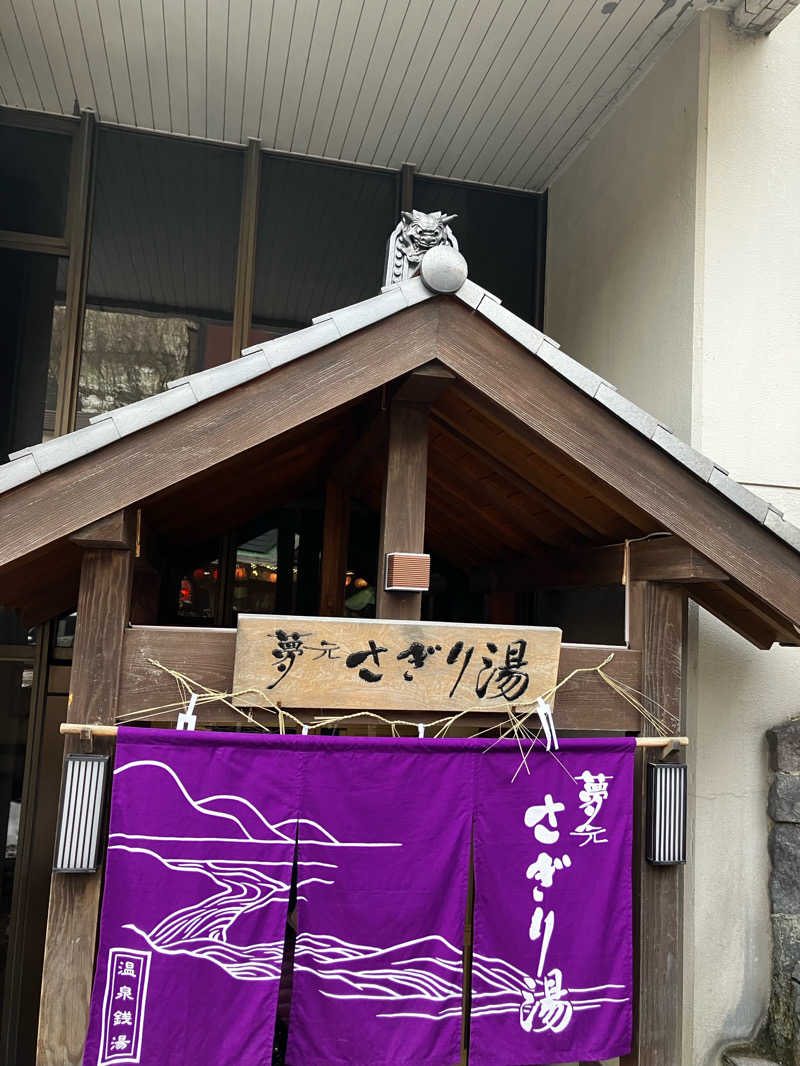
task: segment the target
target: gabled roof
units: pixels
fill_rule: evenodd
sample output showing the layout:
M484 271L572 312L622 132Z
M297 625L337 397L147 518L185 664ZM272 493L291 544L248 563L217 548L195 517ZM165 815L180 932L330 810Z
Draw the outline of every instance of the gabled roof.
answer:
M462 506L488 521L482 537L500 543L507 525L494 513L483 485L464 484L464 464L486 458L506 484L506 516L518 547L530 543L532 552L560 539L551 522L575 517L571 533L590 546L664 530L676 535L730 576L724 585L699 584L690 590L696 600L763 647L777 640L800 644L800 533L774 508L729 477L726 471L684 443L599 376L564 353L556 343L503 307L497 298L469 280L452 296L431 292L418 277L388 288L376 297L316 318L310 327L245 350L239 360L174 381L164 393L96 417L86 428L17 453L0 471L0 601L17 607L38 599L45 618L41 573L51 564L66 594L74 586L78 554L68 538L73 532L121 508L141 504L168 527L185 500L200 500L210 515L209 495L218 494L213 519L225 516L225 495L235 476L272 479L276 462L305 461L316 447L318 458L347 429L348 407L427 362L437 359L456 375L456 385L431 412L445 449L431 468L432 486L445 502L436 516L430 502L431 529L444 545ZM526 523L546 495L546 512L536 516L545 532L527 541ZM538 467L550 469L549 483L535 488ZM446 449L462 449L460 459L447 462ZM515 463L527 463L524 478L515 475ZM492 433L506 442L494 449Z
M166 391L91 418L88 427L12 453L10 461L0 467L0 494L205 400L262 375L407 308L439 295L426 287L419 276L383 290L378 296L313 318L311 326L243 350L240 359L171 381ZM468 279L455 295L571 383L597 401L800 553L800 529L785 520L782 512L729 476L728 471L675 436L668 427L619 393L616 387L562 351L559 344L502 306L500 299Z

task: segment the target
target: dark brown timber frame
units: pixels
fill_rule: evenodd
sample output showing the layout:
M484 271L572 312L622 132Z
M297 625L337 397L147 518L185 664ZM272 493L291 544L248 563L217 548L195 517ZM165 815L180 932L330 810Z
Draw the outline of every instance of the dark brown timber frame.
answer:
M600 492L623 517L672 534L725 574L730 583L693 582L690 595L761 647L777 640L800 643L800 572L798 553L615 416L458 302L440 297L411 308L237 388L221 394L0 496L0 600L22 606L36 582L35 573L43 552L57 548L62 558L66 538L79 527L157 494L177 490L178 485L436 360L457 376L460 391L467 390L507 437ZM449 395L433 409L438 413L449 408Z
M349 505L348 474L387 440L383 474L381 563L385 550L422 550L433 529L422 517L433 509L427 486L476 513L460 470L447 482L447 465L432 470L431 435L455 430L450 439L475 455L496 436L503 441L492 461L501 474L526 457L559 472L593 504L585 509L575 494L537 518L535 548L526 555L528 583L629 583L629 648L564 646L561 676L579 666L596 666L613 650L609 673L649 698L668 734L682 733L686 595L696 599L762 647L779 638L797 644L800 619L800 562L791 548L616 417L457 301L441 297L427 301L0 495L0 600L25 610L32 604L47 617L38 571L43 559L60 561L59 588L68 590L70 574L80 567L79 615L69 712L72 721L111 722L120 714L174 701L174 684L146 661L153 658L214 689L231 689L234 631L124 627L131 616L132 507L169 515L187 485L225 485L231 463L255 455L261 462L275 442L353 405L369 393L386 398L384 407L355 442L352 427L344 434L347 453L328 473L321 602L338 614ZM682 958L681 870L645 867L638 842L635 865L637 900L637 1031L627 1066L672 1066L680 1061ZM79 1063L86 1023L99 895L99 877L53 875L40 1031L39 1066ZM584 674L561 692L555 705L558 725L575 730L639 732L643 723L628 704L609 691L595 674ZM573 540L555 555L546 546L560 539L546 523L576 515L575 538L597 533L599 548L579 548ZM494 562L489 601L496 621L511 614L503 558ZM384 617L419 617L418 598L381 594L377 612ZM515 521L542 502L542 487L508 508ZM459 414L472 403L478 412L474 439L462 432ZM199 717L207 723L232 721L225 707L207 705ZM491 514L476 544L501 536L503 522ZM636 801L637 823L641 831L644 759L640 758ZM527 534L514 529L516 552L525 553ZM527 478L510 479L512 491L526 486ZM488 497L477 487L478 512ZM640 540L661 530L670 536Z
M124 633L129 616L134 554L135 516L120 514L117 521L98 523L99 528L83 530L77 537L82 549L81 578L67 720L85 723L112 724L116 719ZM37 1056L38 1066L80 1063L87 1029L102 881L101 875L69 875L54 873L52 877L43 969ZM78 750L82 742L70 737L65 751ZM94 741L95 750L103 749L103 741Z

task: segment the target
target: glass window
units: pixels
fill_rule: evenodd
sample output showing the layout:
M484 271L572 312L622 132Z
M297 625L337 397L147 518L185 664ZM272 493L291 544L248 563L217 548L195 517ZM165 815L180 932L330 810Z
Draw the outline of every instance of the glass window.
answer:
M53 236L63 236L65 229L67 194L72 138L67 135L0 125L0 229Z
M0 391L0 461L5 461L9 453L50 438L54 430L63 321L64 293L67 261L55 256L0 249L0 379L4 386Z
M396 221L396 178L394 174L265 154L262 158L261 185L257 239L253 319L256 326L305 327L314 316L378 294L382 284L386 241Z
M211 550L207 544L196 549L179 553L170 561L166 581L162 584L167 599L164 608L162 624L171 624L197 626L212 626L222 624L221 612L222 588L224 581L223 569L220 565L218 546Z
M162 391L170 380L230 360L243 159L243 151L183 140L102 128L98 133L95 194L77 420L79 428L94 415Z
M235 613L276 613L277 603L279 529L273 527L237 546L234 571L233 604ZM294 549L292 553L291 583L295 584L297 575L296 555L300 537L293 535Z
M414 208L428 212L439 210L460 216L451 226L468 264L472 280L496 294L510 310L534 324L541 325L543 310L541 304L546 216L546 197L542 195L479 187L435 178L417 177L414 182Z

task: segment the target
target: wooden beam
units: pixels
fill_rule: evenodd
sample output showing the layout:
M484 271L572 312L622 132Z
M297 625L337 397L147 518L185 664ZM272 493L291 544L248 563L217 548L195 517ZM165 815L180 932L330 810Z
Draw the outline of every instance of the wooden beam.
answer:
M422 404L433 406L447 389L456 381L455 375L437 360L433 361L415 370L402 380L392 396L392 401Z
M37 1058L37 1066L77 1066L81 1063L88 1019L102 881L101 872L92 875L52 873L42 981ZM125 628L129 615L134 553L129 550L89 548L83 554L67 721L97 724L115 723L121 674ZM79 742L72 738L65 750L79 751ZM96 741L95 751L112 750L101 741Z
M646 540L631 541L629 545L629 576L631 580L647 580L688 584L713 581L728 581L728 575L722 568L712 563L693 548L674 535L654 537Z
M421 592L386 592L384 579L385 557L388 552L422 553L424 549L428 443L428 410L426 406L394 400L390 410L388 447L383 490L377 573L376 618L419 619L421 610Z
M483 448L434 411L431 418L443 427L444 431L458 441L467 452L486 465L505 481L522 493L530 500L548 509L566 524L588 538L597 538L598 529L582 519L576 512L564 506L557 500L549 496L505 463Z
M329 476L344 486L352 487L369 463L379 458L384 454L388 435L388 419L386 411L379 411L371 419L364 430L343 454L338 456L331 468Z
M121 680L117 713L122 716L173 703L180 698L174 678L152 665L152 659L181 672L212 691L228 692L232 690L236 631L232 629L192 629L181 627L133 626L124 633ZM592 672L577 675L558 692L555 703L555 720L560 729L638 731L641 723L638 713ZM613 659L605 672L622 683L638 690L641 686L641 651L618 647L563 644L558 675L560 681L575 669L596 666L613 652ZM220 702L205 704L197 710L199 722L205 724L241 724L241 716ZM175 722L176 712L165 712L158 722Z
M78 125L76 117L72 115L61 115L7 106L0 106L0 125L22 128L69 135L73 135Z
M261 161L261 141L256 138L249 138L244 163L235 285L231 359L236 359L249 344L254 289L256 248L259 206Z
M617 544L556 552L539 552L535 555L509 564L522 587L560 587L593 586L620 584L626 579L633 581L648 580L689 584L727 581L729 575L673 535L629 542L627 572L625 558L625 544Z
M620 544L576 550L536 552L528 558L513 560L507 564L508 577L513 577L520 588L588 587L622 584L624 572L624 546Z
M557 449L538 438L533 441L529 434L509 432L509 419L483 402L479 395L471 396L462 382L458 387L451 390L436 407L434 414L450 431L462 432L484 452L515 470L548 498L554 496L553 485L557 485L559 502L572 514L579 516L607 541L621 540L634 529L651 532L653 527L644 525L641 514L627 514L605 495L601 498L604 488L602 482L585 471L577 470Z
M65 316L59 372L55 435L63 435L74 428L77 409L84 315L89 265L93 187L92 175L95 144L95 115L90 109L81 112L79 128L73 139L72 154L70 169L66 235L70 251L65 287Z
M535 446L538 439L559 452L574 467L604 481L616 500L620 496L648 516L664 530L673 533L724 570L750 592L796 623L800 623L800 563L796 552L732 502L702 482L645 437L493 327L448 301L440 304L439 359L504 414L504 421Z
M683 900L684 866L655 867L645 862L646 762L660 757L655 748L637 752L634 843L634 981L635 997L633 1047L631 1054L620 1059L620 1066L674 1066L682 1060ZM630 645L642 650L642 691L649 708L668 735L682 734L685 722L684 677L687 601L685 589L681 586L634 581L629 589L629 619ZM641 722L643 735L653 735L657 732L648 722Z
M439 300L421 303L360 333L354 334L195 406L22 485L0 496L0 567L123 507L137 503L337 408L430 361L435 351Z
M330 617L340 617L344 615L345 584L350 521L350 494L344 484L337 479L330 477L326 486L323 534L319 615Z
M766 651L777 641L792 646L800 645L800 631L778 615L765 609L756 601L745 595L731 584L708 584L689 586L689 595L695 602L715 616L756 647Z
M72 534L70 540L83 549L94 548L112 548L129 551L134 551L137 541L137 511L133 508L124 508L86 526Z
M48 254L62 256L69 256L69 243L66 238L4 230L0 230L0 248L24 251L39 254Z

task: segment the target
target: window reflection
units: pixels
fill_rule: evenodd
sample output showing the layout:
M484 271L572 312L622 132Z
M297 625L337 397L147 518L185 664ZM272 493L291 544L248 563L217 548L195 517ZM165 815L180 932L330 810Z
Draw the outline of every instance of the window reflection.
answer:
M220 567L218 559L213 559L184 570L179 582L177 613L178 621L213 625L218 617L218 607L220 592Z
M272 528L240 545L236 551L233 594L234 613L275 613L277 608L278 566L278 546L279 532L277 528ZM297 574L296 557L292 561L292 583L296 582ZM300 540L295 534L294 539L295 555Z
M0 379L5 387L0 390L0 461L5 461L9 453L36 444L52 435L54 429L63 325L63 286L66 275L66 261L55 256L0 249L0 320L3 326L0 336Z
M93 415L131 403L166 389L170 381L201 368L198 364L198 338L200 327L196 321L182 317L171 317L87 309L84 328L83 350L80 374L78 428L86 424Z
M163 391L171 380L231 359L232 321L242 175L243 151L103 127L98 132L95 195L79 389L78 426L85 425L92 416Z

